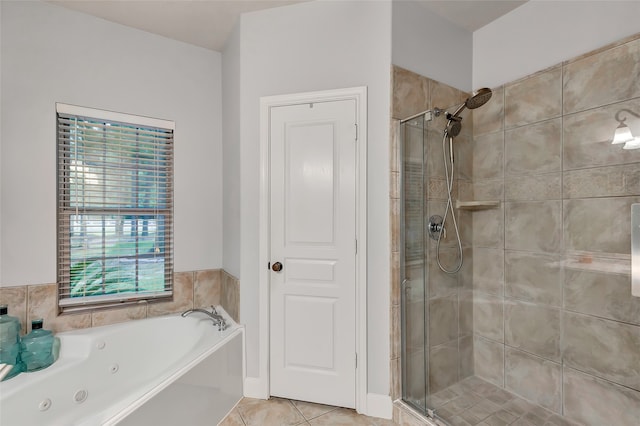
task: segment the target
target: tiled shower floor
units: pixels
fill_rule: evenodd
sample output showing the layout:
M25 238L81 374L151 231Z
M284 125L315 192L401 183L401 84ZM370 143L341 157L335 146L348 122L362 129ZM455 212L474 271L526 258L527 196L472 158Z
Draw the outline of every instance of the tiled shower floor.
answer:
M460 382L434 394L429 398L428 405L436 410L436 415L443 419L451 426L468 426L472 425L487 426L501 426L505 425L522 426L580 426L577 424L569 421L563 417L521 398L516 395L477 377L470 377Z

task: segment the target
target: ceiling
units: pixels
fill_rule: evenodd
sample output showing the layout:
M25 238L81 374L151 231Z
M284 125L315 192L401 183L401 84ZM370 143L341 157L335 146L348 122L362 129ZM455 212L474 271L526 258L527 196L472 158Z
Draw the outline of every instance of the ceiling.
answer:
M247 12L283 6L302 2L306 0L130 0L50 0L49 2L110 21L216 51L221 51L240 14ZM414 0L435 13L461 27L473 32L526 2L507 0Z

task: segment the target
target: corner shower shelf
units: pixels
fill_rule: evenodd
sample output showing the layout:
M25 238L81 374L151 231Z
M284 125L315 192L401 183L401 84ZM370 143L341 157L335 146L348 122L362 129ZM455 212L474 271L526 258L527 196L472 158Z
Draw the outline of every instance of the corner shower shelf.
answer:
M456 207L457 209L474 211L479 210L483 210L497 208L501 202L492 200L488 201L464 201L456 200Z

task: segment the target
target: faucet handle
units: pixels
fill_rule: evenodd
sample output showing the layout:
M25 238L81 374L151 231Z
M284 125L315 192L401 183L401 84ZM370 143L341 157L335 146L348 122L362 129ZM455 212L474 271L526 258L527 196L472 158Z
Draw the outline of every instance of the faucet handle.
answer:
M218 314L216 308L212 305L211 304L212 313L217 315Z

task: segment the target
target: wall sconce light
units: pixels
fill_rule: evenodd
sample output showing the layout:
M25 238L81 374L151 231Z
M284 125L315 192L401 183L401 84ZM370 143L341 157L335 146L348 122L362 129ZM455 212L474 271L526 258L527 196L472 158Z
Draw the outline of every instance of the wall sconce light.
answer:
M636 149L640 149L640 137L634 137L629 128L624 122L626 121L626 118L621 118L621 113L625 112L634 116L640 119L640 116L632 111L627 109L622 109L616 113L615 118L619 123L619 124L614 133L614 137L611 144L624 144L623 149L627 150Z

